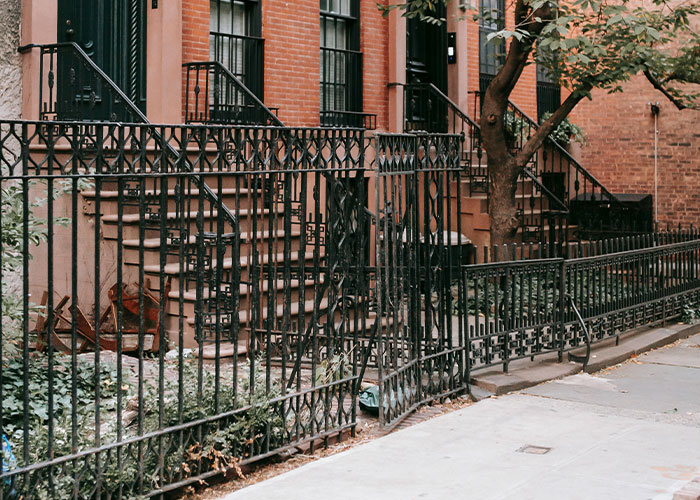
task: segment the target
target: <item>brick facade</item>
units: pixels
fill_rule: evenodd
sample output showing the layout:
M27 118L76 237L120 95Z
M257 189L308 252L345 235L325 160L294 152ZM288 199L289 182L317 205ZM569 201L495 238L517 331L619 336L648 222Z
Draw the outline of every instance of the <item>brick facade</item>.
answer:
M695 132L700 121L700 111L679 112L642 78L637 77L627 84L625 93L613 95L595 91L593 101L581 102L571 119L584 128L589 143L579 151L581 162L613 192L634 193L653 193L653 122L648 103L660 101L659 130L659 221L674 223L697 223L700 207L700 134ZM262 36L265 40L264 83L264 99L267 106L278 107L281 120L290 126L318 126L320 105L319 75L320 71L320 16L318 0L262 0ZM377 113L377 129L389 131L390 96L387 87L392 72L400 77L403 68L389 68L392 63L401 65L401 58L391 57L397 42L390 37L403 35L391 31L389 20L383 18L375 0L360 0L361 50L363 54L363 112ZM209 60L209 0L182 0L182 46L183 62ZM467 50L458 54L466 68L467 91L472 92L479 89L479 28L469 12L456 29L465 29ZM512 100L534 119L537 115L536 66L532 64L527 67L512 94ZM455 96L453 84L450 95L470 115L474 114L474 94L464 97L465 89L458 89ZM506 15L507 26L513 25L513 11L508 9Z
M318 0L297 0L293 2L281 0L269 0L263 2L263 36L265 40L265 69L264 73L265 87L265 103L280 108L279 115L284 124L300 126L318 126L320 105L320 13Z
M580 102L571 119L584 129L587 141L580 151L581 164L594 174L611 192L654 194L654 120L649 103L659 103L658 128L658 213L660 222L675 224L698 224L700 220L700 111L692 110L679 111L646 81L643 76L636 76L624 86L624 92L620 94L608 94L602 91L593 91L593 100Z
M295 126L318 126L320 105L320 5L318 0L262 0L262 36L265 40L264 83L264 100L266 105L279 108L279 117L285 124ZM388 54L389 38L388 21L382 17L375 0L362 0L360 4L361 48L363 55L363 110L368 113L376 113L378 129L386 129L388 125ZM204 61L209 60L209 0L183 0L183 62Z

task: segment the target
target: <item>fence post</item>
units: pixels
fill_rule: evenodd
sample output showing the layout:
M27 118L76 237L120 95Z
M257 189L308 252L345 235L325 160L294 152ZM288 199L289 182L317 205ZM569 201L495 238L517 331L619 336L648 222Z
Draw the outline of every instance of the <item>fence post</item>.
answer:
M560 260L559 293L559 305L558 324L559 334L559 348L558 359L560 363L563 361L565 335L565 312L566 274L566 260L562 257Z

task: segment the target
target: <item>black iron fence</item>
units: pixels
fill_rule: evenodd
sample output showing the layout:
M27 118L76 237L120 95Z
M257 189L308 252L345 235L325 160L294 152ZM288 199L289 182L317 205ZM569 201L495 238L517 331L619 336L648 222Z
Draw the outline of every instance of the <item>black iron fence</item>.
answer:
M1 272L0 425L3 447L1 498L123 498L160 495L293 448L322 446L355 430L360 381L378 384L380 422L394 425L421 404L466 391L471 370L550 352L562 353L585 343L584 329L572 313L575 303L593 340L615 336L627 329L677 316L685 303L698 303L700 242L696 230L604 242L597 248L569 245L564 261L558 245L530 244L486 251L470 245L461 215L464 141L461 134L409 134L366 136L365 130L349 129L128 124L84 122L0 121L0 266ZM492 262L475 265L481 255Z
M557 352L561 361L564 353L609 338L616 338L625 331L656 324L681 316L685 308L694 309L700 302L700 239L594 256L569 259L539 259L471 265L464 268L463 281L468 294L463 308L465 328L468 332L469 370L501 364L506 372L511 361Z
M461 136L383 136L370 140L362 130L170 126L84 122L0 122L2 313L2 343L0 349L0 434L6 439L1 498L34 498L41 490L53 498L122 498L162 494L294 447L322 445L354 430L360 377L375 380L394 403L404 405L402 389L389 390L388 372L400 367L395 360L417 354L416 339L433 353L418 364L420 373L437 375L448 368L459 383L425 385L414 372L415 404L464 389L463 370L454 370L442 339L444 307L422 298L424 313L417 315L409 278L427 274L426 265L434 269L434 278L421 284L424 298L445 287L449 277L439 269L458 269L460 258L444 251L461 231L460 221L447 214L460 204L458 175ZM386 228L410 218L412 228L395 242L376 228L378 223ZM411 321L402 325L395 300L411 293ZM401 159L401 176L386 166ZM386 196L378 200L367 194L380 189ZM410 259L411 266L396 267L399 259Z

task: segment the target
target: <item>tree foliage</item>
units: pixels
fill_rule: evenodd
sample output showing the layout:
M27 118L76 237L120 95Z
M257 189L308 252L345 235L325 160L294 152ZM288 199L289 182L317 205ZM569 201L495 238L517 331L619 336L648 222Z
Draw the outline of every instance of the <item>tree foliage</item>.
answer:
M512 0L510 7L514 15L514 22L488 36L490 41L497 37L505 41L507 47L504 62L483 96L480 126L483 144L487 154L494 203L490 204L491 236L495 243L510 241L517 228L515 190L518 174L544 142L582 99L590 97L593 89L600 89L612 93L621 91L624 84L634 75L642 74L679 109L698 107L698 86L700 82L700 36L692 23L697 23L700 6L700 0ZM536 52L538 63L548 71L552 80L568 90L570 94L518 151L508 150L506 111L510 95L527 65L534 63ZM437 15L450 0L406 0L405 3L380 7L386 14L397 9L409 17L416 17L431 22L442 22ZM489 17L491 13L482 11L475 19Z

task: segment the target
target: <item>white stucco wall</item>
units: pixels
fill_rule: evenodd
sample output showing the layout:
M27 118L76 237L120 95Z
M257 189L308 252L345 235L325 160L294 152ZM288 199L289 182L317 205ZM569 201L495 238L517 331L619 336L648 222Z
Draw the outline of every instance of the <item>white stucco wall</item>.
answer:
M0 0L0 119L16 119L21 117L21 108L22 104L21 93L22 82L21 77L21 61L17 49L20 43L21 5L21 0Z

